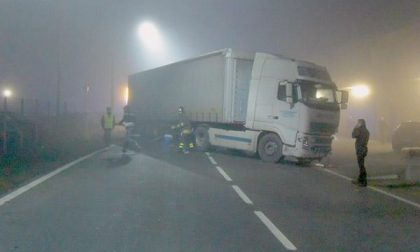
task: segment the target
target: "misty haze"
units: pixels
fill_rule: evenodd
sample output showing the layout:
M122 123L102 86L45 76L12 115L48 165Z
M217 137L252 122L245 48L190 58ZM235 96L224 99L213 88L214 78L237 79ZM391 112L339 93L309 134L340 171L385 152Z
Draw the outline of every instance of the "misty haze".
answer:
M259 0L120 0L0 0L0 251L403 251L417 251L420 246L420 57L420 1L410 0Z

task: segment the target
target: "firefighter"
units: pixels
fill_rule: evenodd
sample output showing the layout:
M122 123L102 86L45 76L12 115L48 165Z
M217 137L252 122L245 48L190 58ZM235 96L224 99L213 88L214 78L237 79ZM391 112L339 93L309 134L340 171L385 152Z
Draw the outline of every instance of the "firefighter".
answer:
M179 143L178 147L179 151L183 151L183 153L188 154L190 150L194 148L192 129L191 123L187 116L186 116L184 107L180 106L178 109L178 124L171 127L173 129L178 129L179 131Z
M368 153L368 147L367 147L369 139L369 132L366 127L366 123L364 119L359 119L357 124L353 130L352 134L352 138L355 138L355 146L357 159L359 167L359 176L357 181L354 181L354 183L364 187L368 186L367 185L367 175L365 165L365 159Z
M104 142L106 146L110 146L109 145L111 141L111 133L115 126L115 117L112 112L110 107L107 107L106 109L106 113L102 116L101 121L101 126L104 132Z

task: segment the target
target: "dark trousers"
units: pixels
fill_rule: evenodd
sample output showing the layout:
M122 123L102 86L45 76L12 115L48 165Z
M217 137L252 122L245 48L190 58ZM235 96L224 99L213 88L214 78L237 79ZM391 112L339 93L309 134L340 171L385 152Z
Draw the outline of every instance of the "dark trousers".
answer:
M129 149L132 149L136 151L140 151L140 147L136 139L135 140L136 134L135 136L134 128L130 127L127 127L126 129L126 133L123 148L123 152L126 152L128 148Z
M365 159L366 155L364 154L358 154L357 157L357 159L359 167L359 174L358 181L365 184L367 176L365 165Z

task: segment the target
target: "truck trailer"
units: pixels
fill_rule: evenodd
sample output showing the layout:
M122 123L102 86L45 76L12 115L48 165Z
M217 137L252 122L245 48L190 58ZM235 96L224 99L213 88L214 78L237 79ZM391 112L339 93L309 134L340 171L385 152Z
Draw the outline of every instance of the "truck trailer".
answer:
M266 53L249 53L231 49L224 49L215 52L134 74L129 76L129 105L137 116L140 128L150 135L152 128L155 132L164 125L168 125L177 119L177 107L183 106L193 125L196 145L199 150L206 151L213 146L217 146L246 151L248 153L257 153L262 160L268 162L277 162L285 157L304 162L322 158L330 152L333 138L338 128L340 119L340 108L346 108L348 97L348 92L338 90L336 84L332 81L326 68L310 62L292 59L284 56Z

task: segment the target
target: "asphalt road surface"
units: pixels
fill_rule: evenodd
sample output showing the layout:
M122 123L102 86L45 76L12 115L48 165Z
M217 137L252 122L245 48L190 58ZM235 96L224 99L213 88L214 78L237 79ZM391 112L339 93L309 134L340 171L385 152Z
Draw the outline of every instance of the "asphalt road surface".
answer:
M0 251L286 251L290 250L307 251L418 251L420 244L420 209L368 188L360 188L337 176L314 167L300 167L289 163L269 164L230 151L207 153L192 152L188 155L171 152L162 152L157 145L138 154L131 153L122 157L120 147L114 147L67 166L46 178L37 180L11 195L7 195L0 199Z

